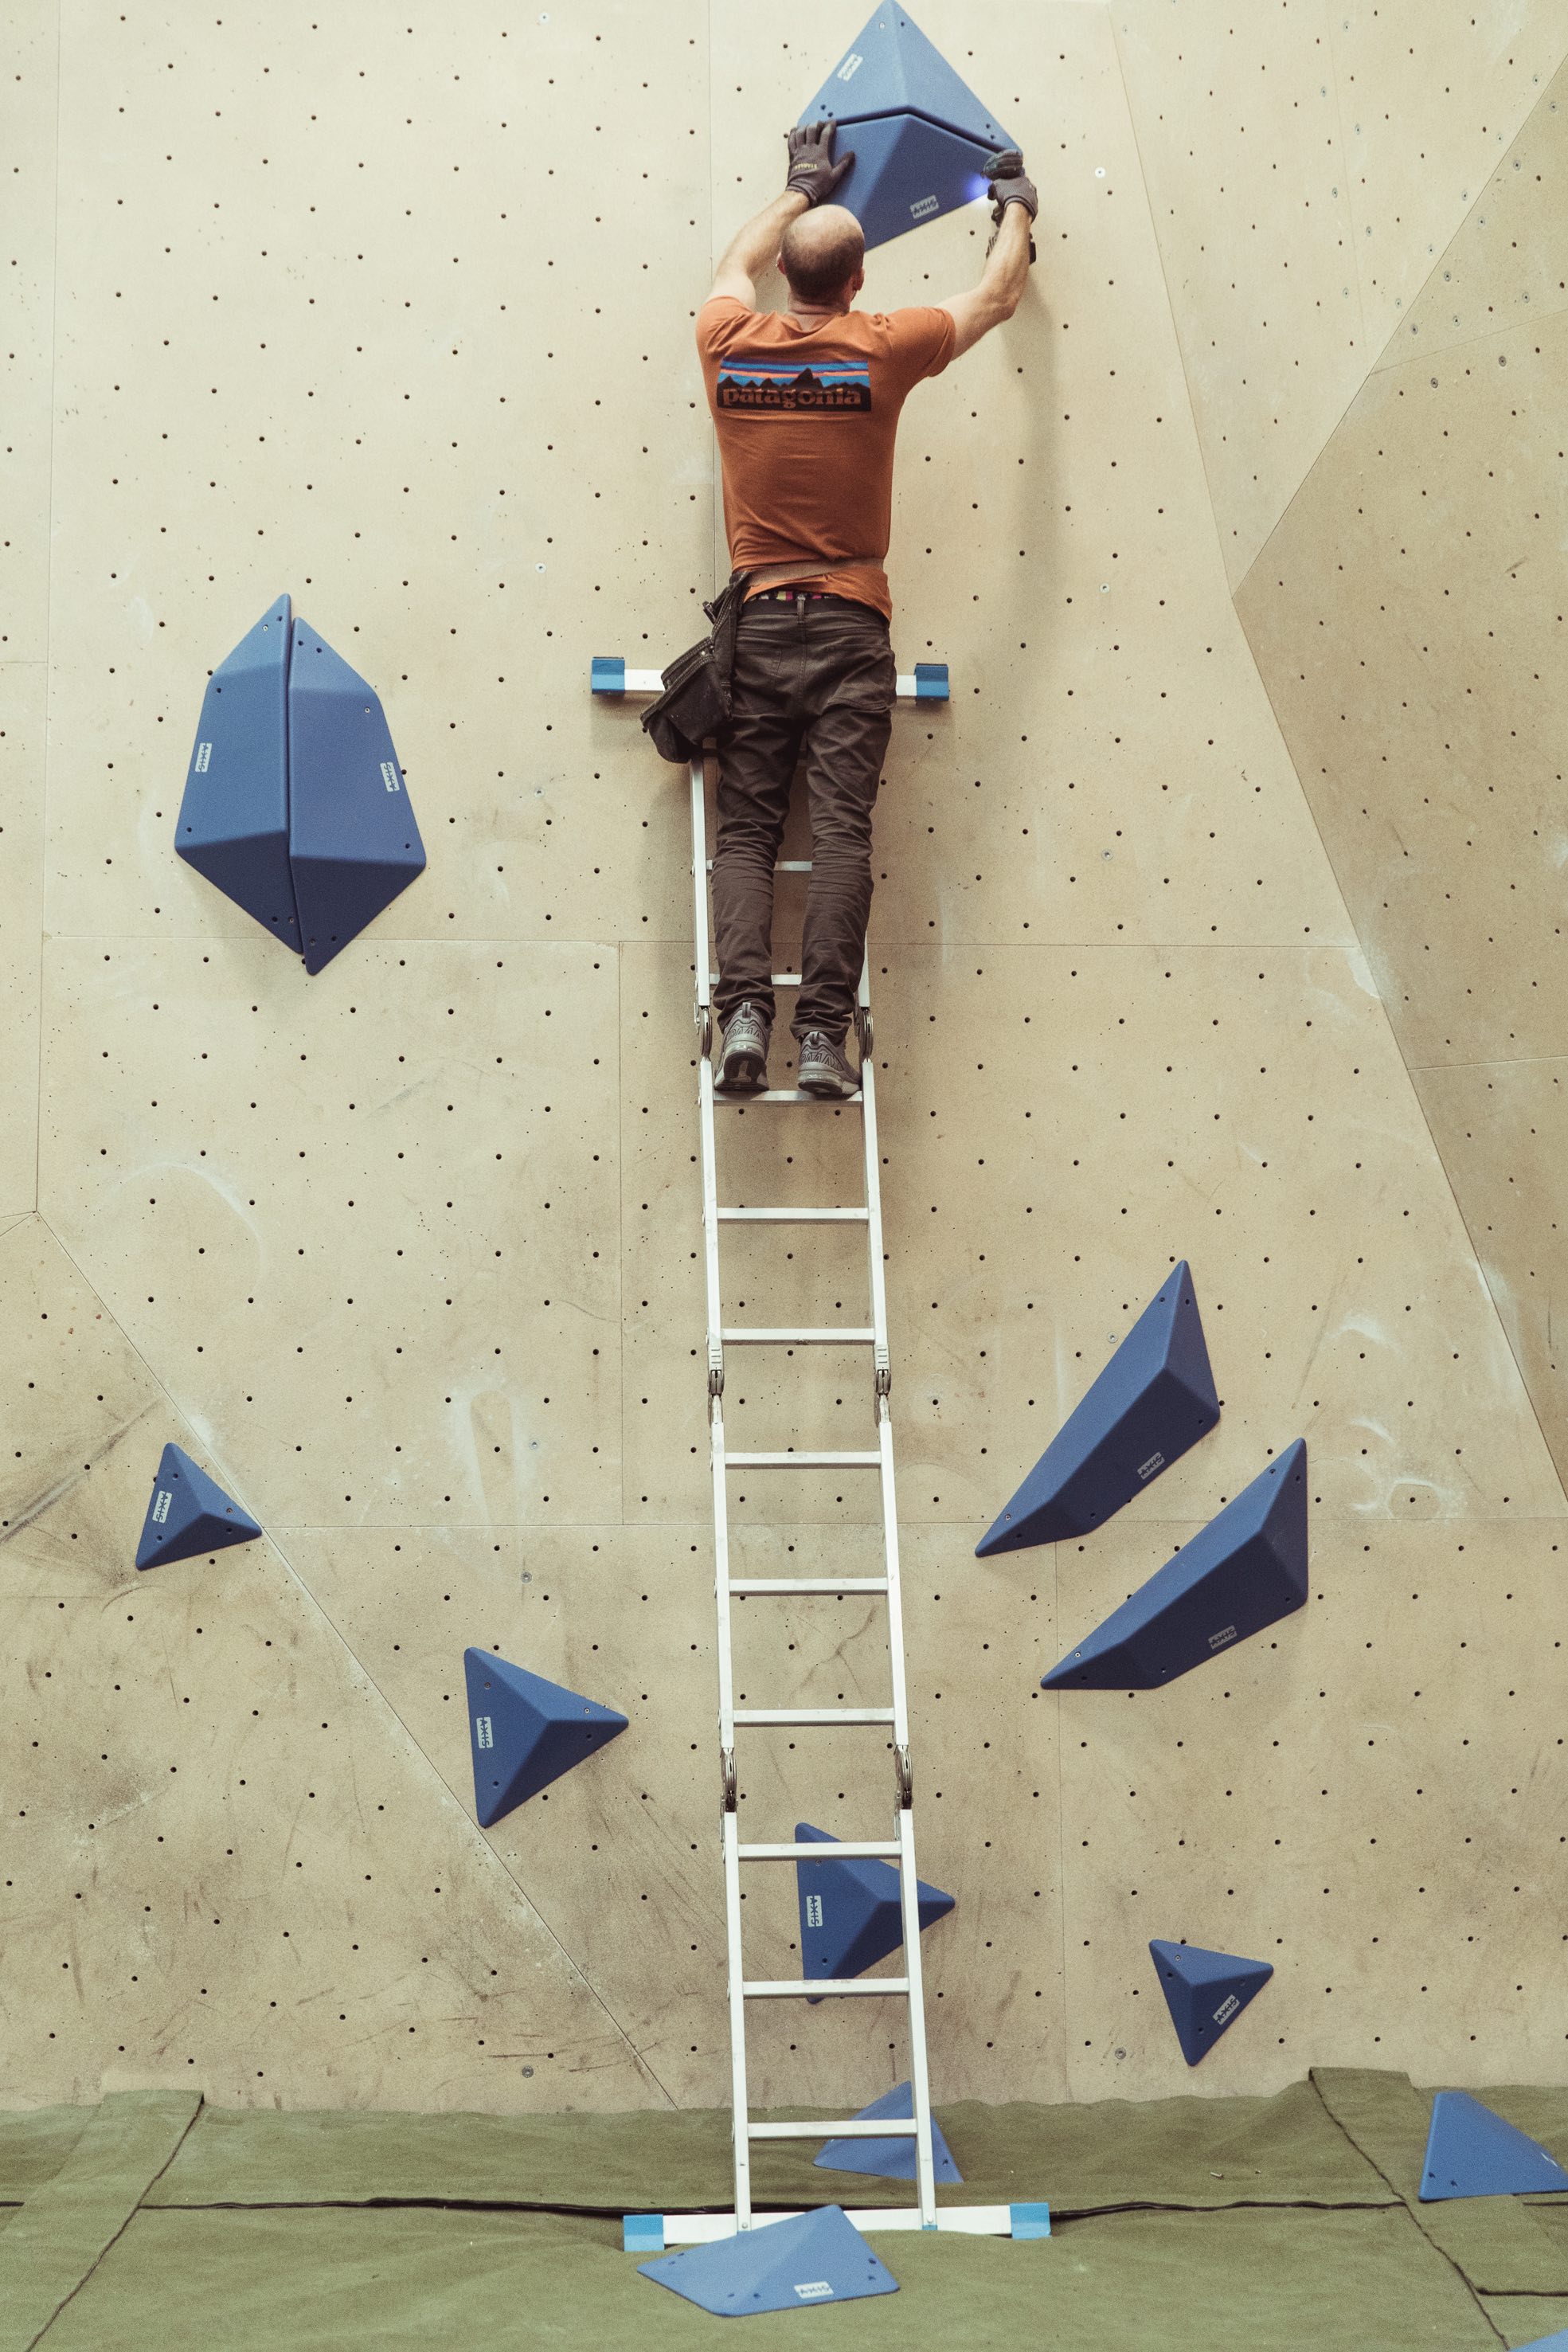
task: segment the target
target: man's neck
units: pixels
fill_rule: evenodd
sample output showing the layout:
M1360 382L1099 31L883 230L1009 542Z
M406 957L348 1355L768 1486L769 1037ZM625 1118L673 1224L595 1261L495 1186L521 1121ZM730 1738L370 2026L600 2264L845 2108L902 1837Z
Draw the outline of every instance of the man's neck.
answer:
M833 319L848 315L853 307L851 300L825 306L804 305L793 300L788 306L787 315L793 317L807 328L815 328Z

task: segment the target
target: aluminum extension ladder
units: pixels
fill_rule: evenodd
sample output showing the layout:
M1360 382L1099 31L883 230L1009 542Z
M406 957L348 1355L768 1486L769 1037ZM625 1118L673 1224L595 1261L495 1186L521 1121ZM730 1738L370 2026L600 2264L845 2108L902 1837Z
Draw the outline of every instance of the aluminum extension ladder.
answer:
M903 1632L871 1004L866 963L858 982L856 1024L862 1058L862 1088L839 1106L861 1110L864 1204L852 1207L746 1207L720 1202L716 1117L725 1108L767 1104L822 1113L831 1106L790 1088L727 1098L714 1088L706 796L712 754L689 765L692 867L711 1478L714 1522L720 1757L734 2167L734 2211L628 2217L627 2245L644 2252L673 2243L710 2242L789 2215L752 2210L749 2153L754 2143L781 2139L913 2139L916 2195L914 2205L849 2210L848 2219L863 2231L935 2229L977 2234L1049 2235L1049 2210L1042 2205L936 2205L922 1976L910 1743ZM913 2116L909 2121L831 2118L781 2124L751 2120L747 2083L747 2009L751 2001L829 1997L903 1999L907 2011ZM898 1867L904 1972L890 1977L768 1979L747 1977L742 1948L741 1868L862 1857L882 1859ZM737 1736L764 1726L807 1729L875 1727L890 1735L894 1764L894 1835L833 1843L742 1843L738 1827ZM736 1708L729 1604L736 1596L789 1598L812 1595L880 1595L886 1606L891 1703L881 1707ZM882 1506L884 1573L873 1577L734 1578L729 1562L727 1474L734 1469L785 1473L820 1466L878 1474ZM863 1346L871 1351L876 1447L861 1451L730 1452L726 1443L723 1406L727 1349L737 1346ZM725 1225L861 1223L867 1236L871 1323L811 1328L725 1324L719 1238ZM657 693L659 673L628 670L619 656L599 656L592 663L592 690L610 696ZM946 665L927 664L896 681L899 699L947 698ZM807 873L810 862L783 860L777 871ZM774 973L774 986L798 986L799 973Z

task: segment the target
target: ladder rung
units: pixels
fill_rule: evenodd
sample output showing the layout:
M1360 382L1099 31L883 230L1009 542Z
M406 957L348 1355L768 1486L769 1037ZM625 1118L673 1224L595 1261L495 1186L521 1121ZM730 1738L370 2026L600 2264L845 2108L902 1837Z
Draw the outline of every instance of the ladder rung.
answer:
M721 1329L721 1339L727 1344L873 1344L876 1335L872 1328L848 1327L800 1328L730 1327Z
M824 1849L821 1842L813 1843L787 1842L742 1844L737 1847L738 1859L744 1861L823 1860ZM842 1841L832 1843L831 1859L878 1858L897 1860L902 1850L896 1841Z
M743 1980L742 1992L746 1998L781 1998L802 1997L812 1999L839 1996L908 1996L908 1979L901 1977L882 1978L762 1980Z
M775 2140L831 2137L840 2137L876 2138L882 2137L917 2137L919 2126L915 2121L866 2120L858 2117L839 2122L747 2123L747 2137L754 2140Z
M779 1452L729 1453L726 1457L727 1467L879 1467L882 1460L881 1453L862 1451Z
M716 1213L719 1222L800 1223L866 1221L870 1213L863 1207L841 1208L738 1207L719 1206Z
M727 1588L730 1595L819 1595L853 1593L886 1593L889 1590L887 1578L849 1578L731 1579Z
M732 1719L737 1727L770 1727L784 1726L825 1727L841 1724L890 1725L895 1720L893 1708L841 1708L806 1709L736 1709Z
M775 872L792 873L810 873L812 869L810 861L790 860L777 861L774 868ZM710 857L705 861L706 871L711 873L713 869L713 861Z
M820 1107L840 1108L861 1103L863 1097L858 1089L847 1097L820 1097L796 1089L768 1089L747 1094L734 1094L715 1089L713 1099L716 1107L744 1108L753 1105L766 1103L814 1104Z
M799 988L801 984L801 974L798 972L771 972L769 976L770 984L775 987ZM709 989L716 989L720 982L721 975L716 971L709 973Z

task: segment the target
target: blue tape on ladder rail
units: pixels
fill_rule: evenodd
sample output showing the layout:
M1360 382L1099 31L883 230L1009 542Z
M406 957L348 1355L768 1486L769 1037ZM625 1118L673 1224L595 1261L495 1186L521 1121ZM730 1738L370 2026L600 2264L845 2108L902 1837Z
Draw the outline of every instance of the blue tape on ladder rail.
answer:
M591 662L591 690L595 693L622 693L625 689L625 657L593 656Z
M623 2217L623 2252L640 2253L662 2253L664 2250L664 2216L659 2213L646 2214L629 2214Z
M1009 2208L1011 2233L1015 2240L1049 2238L1051 2233L1049 2204L1040 2203L1014 2203Z
M917 698L950 699L949 672L947 663L917 663L914 671Z

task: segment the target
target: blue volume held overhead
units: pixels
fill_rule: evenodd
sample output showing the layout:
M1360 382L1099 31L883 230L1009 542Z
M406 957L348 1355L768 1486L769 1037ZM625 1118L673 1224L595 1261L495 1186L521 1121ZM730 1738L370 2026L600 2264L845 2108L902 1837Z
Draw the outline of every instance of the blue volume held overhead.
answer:
M170 1442L164 1446L135 1558L135 1567L141 1570L159 1563L207 1555L227 1547L256 1539L263 1533L260 1525L245 1511L180 1447Z
M834 154L854 153L855 163L834 197L859 219L869 249L988 194L983 166L990 153L1014 146L1014 141L901 6L884 5L873 14L799 119L801 124L830 119L839 125Z
M1568 2190L1568 2173L1544 2147L1467 2093L1441 2092L1435 2095L1418 2195L1420 2202L1460 2198Z
M977 1558L1081 1536L1101 1525L1210 1431L1219 1420L1219 1407L1189 1266L1185 1260L1176 1265L1029 1475L977 1547Z
M628 1717L486 1651L469 1647L464 1657L471 1738L476 1817L480 1825L489 1827L628 1728Z
M910 2135L880 2139L856 2137L830 2139L813 2160L817 2168L908 2181L916 2179L915 2141ZM852 2120L914 2121L913 2086L905 2080L862 2108ZM962 2177L935 2116L931 2123L934 2177L936 2183L961 2184Z
M1154 1938L1148 1945L1182 2052L1189 2067L1197 2064L1273 1975L1272 1964L1227 1953Z
M383 711L374 690L304 622L295 618L286 595L256 624L209 679L175 833L176 852L272 934L303 955L308 972L318 973L423 869L425 857Z
M1158 1687L1302 1606L1308 1596L1308 1524L1305 1441L1298 1440L1042 1679L1041 1688L1138 1689Z
M209 677L175 832L178 854L272 935L298 950L299 929L288 847L288 667L292 634L290 599L285 594L255 625Z
M904 1944L899 1870L886 1861L863 1857L796 1863L803 1975L807 1978L845 1978L861 1974ZM922 1933L956 1906L955 1898L924 1881L917 1881L919 1923ZM819 1843L831 1849L838 1841L811 1824L797 1823L796 1843Z
M756 2226L727 2238L640 2263L641 2274L670 2289L715 2315L729 2316L785 2310L894 2293L899 2284L839 2206L831 2205L774 2221L759 2216Z

